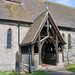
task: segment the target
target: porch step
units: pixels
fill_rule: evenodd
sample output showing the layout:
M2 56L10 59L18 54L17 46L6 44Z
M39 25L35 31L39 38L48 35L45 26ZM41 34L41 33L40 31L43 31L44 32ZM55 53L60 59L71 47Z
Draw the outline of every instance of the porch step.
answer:
M58 66L47 65L42 67L41 66L40 70L47 71L47 72L50 71L65 71L65 69L63 65L62 66L58 65Z

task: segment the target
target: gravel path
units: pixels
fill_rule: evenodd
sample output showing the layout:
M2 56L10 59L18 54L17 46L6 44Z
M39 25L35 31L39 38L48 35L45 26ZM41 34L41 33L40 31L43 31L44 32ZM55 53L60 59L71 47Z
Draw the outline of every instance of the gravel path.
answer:
M67 71L56 71L54 72L46 72L53 75L75 75L75 72Z

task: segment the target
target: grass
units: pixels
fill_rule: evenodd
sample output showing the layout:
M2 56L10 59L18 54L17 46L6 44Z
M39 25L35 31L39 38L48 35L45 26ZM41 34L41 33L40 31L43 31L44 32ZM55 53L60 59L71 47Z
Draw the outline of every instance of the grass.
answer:
M30 74L19 74L14 71L6 71L4 72L0 72L0 75L51 75L49 74L48 74L42 71L38 71Z
M14 71L3 71L5 72L0 72L0 75L20 75Z
M65 66L67 70L71 71L75 71L75 64L69 64L71 65L67 65Z

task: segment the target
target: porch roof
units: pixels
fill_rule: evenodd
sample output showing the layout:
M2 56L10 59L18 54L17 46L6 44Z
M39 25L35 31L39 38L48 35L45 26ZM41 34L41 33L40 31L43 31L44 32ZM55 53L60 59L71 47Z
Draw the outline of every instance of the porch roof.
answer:
M42 29L44 24L45 24L45 22L49 16L51 23L52 21L52 24L55 30L57 35L58 35L58 37L63 45L64 43L65 45L65 42L62 37L59 31L59 30L55 24L48 10L46 13L46 11L44 12L35 19L29 30L24 38L21 43L21 45L23 45L29 43L33 43L31 44L35 43L35 41L40 33Z

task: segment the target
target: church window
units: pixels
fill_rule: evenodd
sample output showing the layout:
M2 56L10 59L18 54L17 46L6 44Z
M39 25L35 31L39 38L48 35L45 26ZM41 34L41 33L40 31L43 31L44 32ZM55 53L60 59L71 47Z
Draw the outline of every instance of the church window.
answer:
M12 32L10 28L7 33L7 48L10 49L11 49L12 37Z
M65 41L65 35L66 34L62 33L62 37ZM65 46L63 46L63 49L65 49Z
M68 34L68 49L72 48L71 47L71 36L72 35Z

